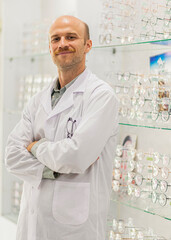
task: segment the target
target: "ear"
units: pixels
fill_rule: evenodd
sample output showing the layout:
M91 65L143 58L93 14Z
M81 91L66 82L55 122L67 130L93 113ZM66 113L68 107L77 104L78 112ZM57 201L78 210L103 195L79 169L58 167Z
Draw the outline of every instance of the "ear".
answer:
M91 50L92 46L92 40L87 40L86 43L85 53L87 53Z

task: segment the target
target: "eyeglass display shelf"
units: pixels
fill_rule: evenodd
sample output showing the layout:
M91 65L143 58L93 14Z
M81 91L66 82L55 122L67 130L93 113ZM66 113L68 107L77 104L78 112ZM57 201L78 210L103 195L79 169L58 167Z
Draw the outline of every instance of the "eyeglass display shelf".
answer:
M166 127L162 126L163 127L158 126L154 126L139 124L140 123L135 124L129 123L119 122L119 125L124 126L136 127L140 128L138 127L145 128L155 129L164 130L171 130L171 125L170 127Z
M144 128L156 129L163 130L171 130L171 125L170 127L166 127L162 126L163 127L157 126L143 125L143 122L142 124L138 123L136 124L123 122L119 122L119 125L122 126L138 127L139 129L139 127ZM22 112L22 110L14 110L6 109L3 111L10 115L16 115L21 116Z
M100 49L113 48L118 47L133 46L146 44L153 43L158 43L162 42L161 43L169 41L171 41L171 38L167 39L162 39L146 41L137 42L129 43L121 44L123 43L116 43L105 45L95 45L91 48L94 49ZM25 54L17 56L6 57L6 59L10 61L11 63L14 60L26 58L30 58L30 61L34 61L35 59L35 58L39 57L43 57L43 56L45 57L50 55L49 52L50 51L44 51L46 52L39 53Z
M171 41L171 38L167 38L169 39L162 39L143 41L137 42L127 43L121 44L123 43L117 43L102 45L97 45L93 47L94 49L99 48L105 48L120 47L129 46L140 45L152 43L160 43L160 42L162 43L166 42Z
M127 202L121 201L122 200L112 198L111 201L115 203L119 204L135 209L139 211L141 211L145 213L161 217L161 218L171 221L171 216L169 217L164 216L161 214L159 214L155 212L150 210L146 210L142 208L135 206L128 201ZM17 223L18 215L19 214L14 214L10 213L12 214L8 213L10 214L4 214L3 217L4 217L11 221L15 223ZM111 220L109 216L108 220L108 224L110 224L110 220ZM169 210L168 213L170 212Z
M145 213L160 217L169 221L171 221L171 202L167 204L170 206L165 208L165 207L158 206L154 205L156 206L152 208L153 207L148 207L148 206L143 208L143 206L141 207L142 206L137 206L136 202L134 206L134 203L130 200L126 200L128 201L124 200L126 201L120 199L119 197L115 197L115 199L112 195L111 200L112 202L123 205L127 207L135 209L139 211L141 211ZM162 213L165 212L166 214ZM170 217L169 215L170 213Z

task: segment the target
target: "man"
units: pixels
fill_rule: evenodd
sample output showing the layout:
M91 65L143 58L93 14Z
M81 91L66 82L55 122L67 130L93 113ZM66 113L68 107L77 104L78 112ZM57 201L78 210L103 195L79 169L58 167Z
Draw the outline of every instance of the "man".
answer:
M24 184L17 230L17 240L105 240L107 213L110 197L112 174L112 165L115 149L117 129L118 107L118 103L114 96L113 91L106 83L99 79L85 67L86 54L91 50L92 42L89 38L89 33L88 26L80 20L71 16L62 16L55 21L52 25L49 32L49 49L54 63L58 69L58 78L48 87L33 97L25 109L21 120L17 125L9 136L6 151L6 165L9 171L24 181Z

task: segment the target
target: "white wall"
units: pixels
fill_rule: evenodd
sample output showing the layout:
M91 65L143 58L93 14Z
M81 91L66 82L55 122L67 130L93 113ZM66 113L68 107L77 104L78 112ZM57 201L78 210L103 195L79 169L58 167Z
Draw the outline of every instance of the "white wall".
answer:
M5 218L1 217L0 218L0 239L3 240L16 240L16 224L13 223Z

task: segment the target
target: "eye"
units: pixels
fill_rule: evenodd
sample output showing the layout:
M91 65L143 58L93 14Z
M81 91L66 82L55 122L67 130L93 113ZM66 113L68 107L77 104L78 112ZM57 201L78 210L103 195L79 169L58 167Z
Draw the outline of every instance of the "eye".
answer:
M77 38L74 36L67 36L66 38L69 40L75 40Z
M60 37L56 37L52 39L51 42L54 43L60 41Z

